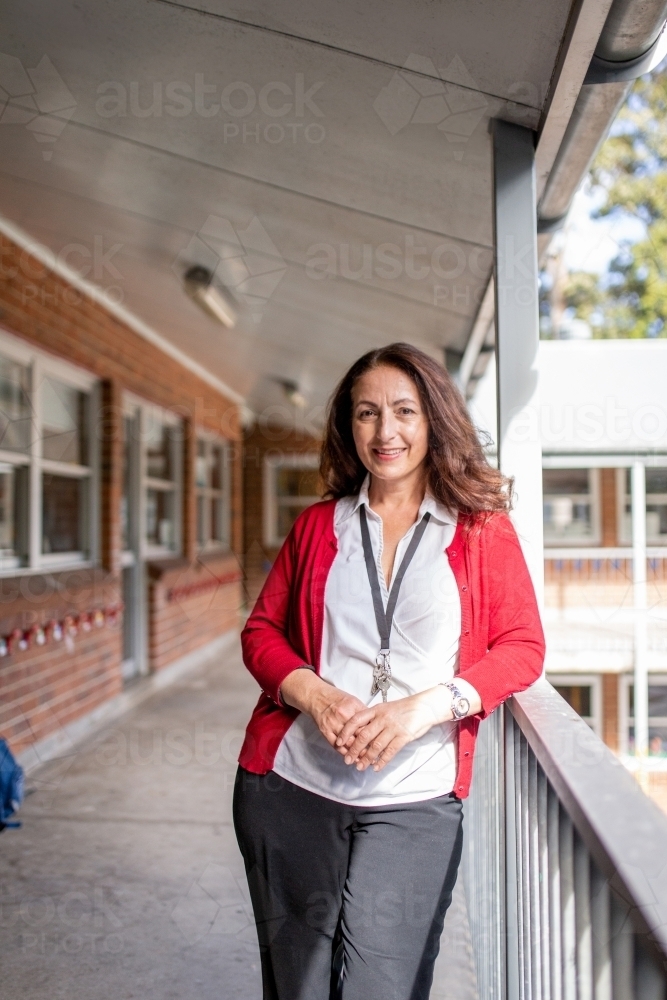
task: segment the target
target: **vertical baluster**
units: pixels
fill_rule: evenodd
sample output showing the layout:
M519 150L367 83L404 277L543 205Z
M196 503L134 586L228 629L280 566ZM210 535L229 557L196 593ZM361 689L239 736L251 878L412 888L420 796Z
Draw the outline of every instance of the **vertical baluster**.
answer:
M548 787L546 776L542 768L538 767L537 777L538 781L537 797L538 801L538 835L539 857L539 878L541 945L542 993L544 1000L551 1000L551 974L550 970L551 962L550 935L549 895L550 882L549 873L549 854L547 809Z
M593 1000L592 944L591 937L590 874L590 859L587 849L579 835L575 832L574 841L574 876L577 972L577 992L578 1000Z
M613 1000L634 1000L633 967L634 938L627 905L615 893L611 893L611 946L612 968L612 992Z
M518 856L517 803L518 789L517 758L515 746L517 733L517 726L509 710L505 706L504 711L505 733L505 883L506 899L506 1000L519 1000L521 991L520 982L519 872Z
M559 833L561 879L562 960L563 980L563 1000L576 1000L576 939L573 858L573 826L570 818L562 808L560 812Z
M520 829L522 888L520 910L522 917L523 957L523 970L524 996L525 1000L533 1000L532 993L532 929L530 915L531 886L530 879L530 819L529 780L529 750L527 741L524 735L520 732L520 776L521 798Z
M547 789L547 838L549 845L549 924L551 931L549 943L551 947L551 1000L563 1000L563 967L560 893L560 838L559 825L560 807L557 796L550 784Z
M640 944L637 938L635 938L635 994L638 1000L665 1000L667 993L665 976L648 944Z
M522 734L517 725L515 737L516 797L515 801L516 813L517 855L517 894L519 977L519 995L522 1000L526 1000L525 973L526 958L525 951L525 920L524 887L525 883L523 858L524 854L524 846L523 807L524 800L522 778L522 756L521 752Z
M529 834L529 900L531 955L531 1000L542 1000L542 982L541 939L542 935L540 901L540 869L538 811L538 795L537 760L532 750L528 747L528 803L527 818Z
M591 915L594 1000L613 1000L612 993L612 976L610 942L610 901L609 884L596 865L592 863L591 876Z

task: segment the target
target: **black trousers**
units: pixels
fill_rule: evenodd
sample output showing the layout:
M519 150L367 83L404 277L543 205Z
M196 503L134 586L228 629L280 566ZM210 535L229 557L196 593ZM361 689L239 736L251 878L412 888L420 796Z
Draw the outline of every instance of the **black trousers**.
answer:
M371 808L346 806L307 791L270 772L262 777L238 768L234 797L234 823L247 874L260 944L264 1000L428 1000L445 914L450 904L462 850L462 802L453 793L423 802Z

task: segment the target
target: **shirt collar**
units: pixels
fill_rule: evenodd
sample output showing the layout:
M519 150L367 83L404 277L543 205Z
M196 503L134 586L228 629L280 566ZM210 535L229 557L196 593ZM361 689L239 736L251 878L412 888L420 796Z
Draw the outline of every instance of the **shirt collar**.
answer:
M337 505L335 521L338 525L356 513L359 507L364 503L370 511L368 492L371 475L367 474L363 482L358 495L342 498ZM427 490L418 513L418 522L422 519L426 511L430 513L432 520L444 524L457 525L457 514L443 505Z

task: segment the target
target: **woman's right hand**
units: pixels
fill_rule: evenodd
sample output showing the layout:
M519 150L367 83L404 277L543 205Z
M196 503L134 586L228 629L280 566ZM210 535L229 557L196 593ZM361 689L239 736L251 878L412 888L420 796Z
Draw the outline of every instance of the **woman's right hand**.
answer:
M282 682L280 690L283 702L311 716L328 743L333 747L346 722L357 713L364 710L366 706L357 698L324 681L311 669L296 669Z

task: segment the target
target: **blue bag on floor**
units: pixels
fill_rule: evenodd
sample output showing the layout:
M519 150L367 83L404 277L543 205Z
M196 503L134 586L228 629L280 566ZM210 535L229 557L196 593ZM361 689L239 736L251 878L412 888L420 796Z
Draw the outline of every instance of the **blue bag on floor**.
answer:
M8 745L4 739L0 739L0 832L7 827L20 827L20 822L9 822L9 818L15 813L23 800L24 794L24 775L23 770L14 758Z

